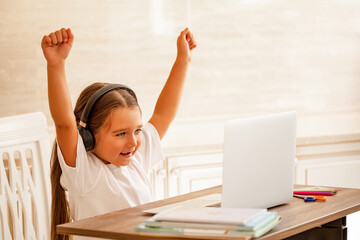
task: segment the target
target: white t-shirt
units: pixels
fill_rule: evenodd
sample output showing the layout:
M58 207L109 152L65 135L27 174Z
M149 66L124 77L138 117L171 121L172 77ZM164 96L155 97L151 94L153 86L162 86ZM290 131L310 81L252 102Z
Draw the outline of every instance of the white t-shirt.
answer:
M146 203L152 201L152 196L151 185L148 176L150 169L157 163L163 160L163 153L161 147L159 135L153 125L149 123L144 125L142 133L143 137L142 143L138 150L131 159L129 165L119 167L112 164L106 164L90 152L86 152L81 136L78 136L76 164L75 168L68 166L65 162L60 149L58 145L58 156L62 172L60 183L69 193L69 202L71 215L74 220L78 220Z

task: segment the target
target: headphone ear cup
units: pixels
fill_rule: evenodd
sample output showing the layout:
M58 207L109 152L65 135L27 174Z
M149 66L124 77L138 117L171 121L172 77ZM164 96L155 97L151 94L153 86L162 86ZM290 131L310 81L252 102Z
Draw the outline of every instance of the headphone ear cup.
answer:
M90 151L94 149L95 143L95 139L91 131L90 130L79 125L78 128L79 133L83 141L86 151Z

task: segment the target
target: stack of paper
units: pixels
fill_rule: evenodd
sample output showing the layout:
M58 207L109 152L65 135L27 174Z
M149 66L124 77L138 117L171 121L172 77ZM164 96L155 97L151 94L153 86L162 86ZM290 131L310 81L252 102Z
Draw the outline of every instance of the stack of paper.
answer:
M267 209L249 209L227 208L223 208L201 207L197 208L189 207L179 206L156 215L147 219L142 223L134 228L136 232L149 233L155 234L186 235L217 236L233 236L240 237L243 239L249 239L259 237L266 233L274 227L280 222L281 218L276 212L268 212Z

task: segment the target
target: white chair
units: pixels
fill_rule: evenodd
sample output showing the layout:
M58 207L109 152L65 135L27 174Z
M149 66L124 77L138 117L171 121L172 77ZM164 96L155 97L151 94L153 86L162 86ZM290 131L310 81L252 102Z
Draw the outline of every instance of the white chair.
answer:
M0 118L0 226L0 239L12 240L28 240L33 239L42 240L46 240L50 238L50 153L51 151L47 129L46 119L43 113L37 112L22 115Z

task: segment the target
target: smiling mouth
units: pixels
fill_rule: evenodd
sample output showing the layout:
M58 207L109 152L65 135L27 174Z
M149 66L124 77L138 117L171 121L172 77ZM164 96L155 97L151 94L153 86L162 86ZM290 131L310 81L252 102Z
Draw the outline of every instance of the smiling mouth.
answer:
M127 158L131 157L131 153L133 152L129 152L125 153L120 153L120 155L126 158Z

